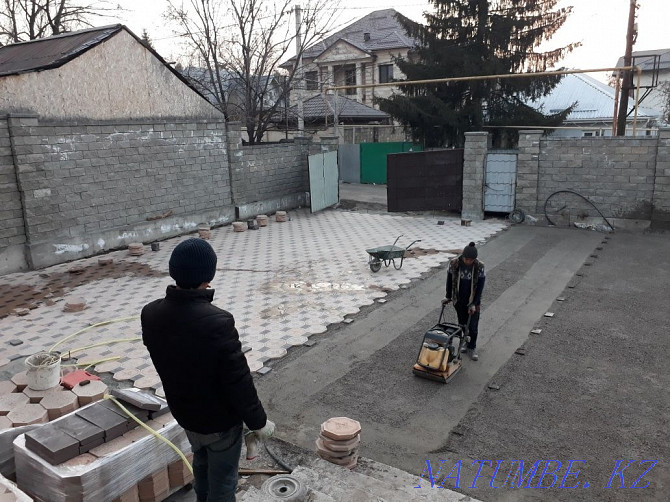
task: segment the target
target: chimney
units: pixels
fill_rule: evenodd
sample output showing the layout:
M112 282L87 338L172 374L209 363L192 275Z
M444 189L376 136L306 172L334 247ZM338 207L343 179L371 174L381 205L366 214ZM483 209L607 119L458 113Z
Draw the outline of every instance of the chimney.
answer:
M365 34L364 32L364 41L366 42L370 41L370 33L366 32Z

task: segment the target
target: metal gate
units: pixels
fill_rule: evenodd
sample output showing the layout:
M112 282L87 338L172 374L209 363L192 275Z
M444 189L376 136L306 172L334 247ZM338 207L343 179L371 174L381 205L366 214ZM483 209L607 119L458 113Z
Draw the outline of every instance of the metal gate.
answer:
M462 207L463 175L463 167L464 153L463 149L447 149L423 152L403 153L388 155L388 171L387 192L388 212L437 210L444 211L460 211Z
M494 212L512 212L515 206L516 177L517 163L517 151L504 150L506 151L489 151L486 161L485 174L484 210Z
M387 184L387 156L391 154L414 151L412 152L422 151L421 146L406 142L388 142L384 143L360 143L360 183Z
M338 155L337 151L333 151L322 154L311 155L308 157L309 173L310 195L310 204L312 213L319 211L332 206L339 202L339 184Z
M360 144L340 144L338 147L338 156L341 182L354 183L358 184L361 180L360 175Z

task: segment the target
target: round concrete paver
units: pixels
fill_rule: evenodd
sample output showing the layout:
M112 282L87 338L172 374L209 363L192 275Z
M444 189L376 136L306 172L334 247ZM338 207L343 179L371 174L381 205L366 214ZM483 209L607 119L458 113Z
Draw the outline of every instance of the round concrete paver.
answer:
M12 423L14 427L36 424L49 422L47 410L39 404L32 404L28 403L21 406L10 412L7 417Z
M36 404L41 402L45 397L51 394L58 393L62 393L64 389L59 385L46 390L34 390L27 387L23 389L22 393L29 397L30 403Z
M28 383L26 373L25 371L18 373L11 378L12 382L17 385L17 391L21 391L25 388L26 388Z
M64 391L60 392L52 392L45 396L40 403L48 412L49 420L53 420L69 413L77 409L78 407L78 396L70 391Z
M328 420L321 425L321 434L328 438L336 440L347 440L352 439L361 432L361 426L358 421L345 417L335 417Z
M83 406L87 404L101 400L107 390L107 386L101 381L94 380L85 385L77 384L72 390L78 397L79 407Z
M4 395L14 393L18 390L17 386L14 382L7 380L5 381L0 381L0 395Z
M0 397L0 416L9 414L11 411L16 409L21 406L30 402L28 396L22 393L12 393Z

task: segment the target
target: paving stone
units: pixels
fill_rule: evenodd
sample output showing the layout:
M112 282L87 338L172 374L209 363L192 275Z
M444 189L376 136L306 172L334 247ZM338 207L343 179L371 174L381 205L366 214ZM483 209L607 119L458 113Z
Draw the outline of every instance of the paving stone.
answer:
M166 467L155 472L138 483L138 489L140 501L160 501L167 497L170 489L167 465Z
M286 222L287 220L287 215L286 211L277 211L275 214L275 221L278 222Z
M60 430L71 436L79 442L79 453L85 453L97 446L104 443L104 430L101 428L74 414L71 414L53 424Z
M232 223L233 231L236 232L243 232L247 229L247 225L243 222L236 221Z
M83 385L81 383L76 385L72 390L78 397L79 405L81 408L87 404L101 400L107 391L107 385L100 381L91 381L87 384Z
M60 467L63 468L68 467L72 468L77 467L82 467L88 465L97 461L98 457L89 453L83 453L61 464Z
M6 417L8 416L0 416L0 431L8 429L12 427L13 427L12 421Z
M20 391L27 387L27 382L28 384L26 373L25 371L18 373L11 378L12 382L17 385L17 390Z
M30 403L29 397L22 393L13 393L11 394L7 394L3 396L0 396L0 416L8 415L11 411L23 405Z
M373 275L361 250L391 244L400 233L408 237L398 243L405 246L415 238L423 238L422 249L447 250L461 248L464 242L483 242L491 235L505 228L505 222L495 220L473 223L471 227L460 227L460 219L439 217L446 225L435 226L436 217L327 211L311 214L308 208L291 211L291 226L271 224L257 232L232 233L229 226L211 230L210 243L219 256L218 268L226 274L217 274L212 286L218 289L213 304L234 313L242 345L252 349L244 354L252 371L262 368L269 359L283 356L289 347L302 345L312 334L326 331L328 325L339 322L406 284L444 262L452 253L423 254L418 252L406 259L401 270L385 268ZM72 332L100 321L136 315L139 307L158 297L167 280L166 260L173 248L189 236L181 236L161 241L161 251L128 258L128 250L113 251L100 258L114 259L114 266L99 266L97 257L77 261L86 268L80 275L67 272L73 264L56 265L45 270L20 273L21 282L47 284L51 297L31 297L16 303L12 297L14 274L11 281L0 277L0 300L10 301L9 314L16 308L30 307L40 300L64 300L63 295L86 299L89 308L73 315L63 315L60 308L48 308L43 304L23 318L0 316L0 331L6 341L13 339L25 341L20 347L0 343L0 365L22 358L38 349L47 347ZM126 342L109 347L107 356L119 355L122 359L95 369L113 372L118 379L137 381L148 375L135 360L150 364L146 349L138 342ZM94 328L79 339L96 343L138 333L139 321ZM60 347L63 351L80 345L73 340ZM225 284L232 287L216 287Z
M105 436L105 441L109 441L123 435L127 430L127 420L115 412L97 403L75 412L76 415L99 427L104 430Z
M266 227L268 223L269 219L268 216L263 214L264 215L258 215L256 218L257 221L259 226L262 227Z
M80 312L86 309L86 300L82 298L74 297L66 300L63 308L63 312Z
M6 381L0 381L0 396L3 395L17 392L18 388L16 384L13 382L9 380L4 380Z
M140 502L138 489L137 485L135 485L115 499L111 502Z
M348 440L353 438L360 433L361 429L360 422L346 417L334 417L321 424L321 434L328 438L336 440Z
M347 440L335 440L319 434L319 439L320 439L324 447L332 451L343 451L350 452L360 445L360 434L357 434L354 438Z
M111 455L134 443L131 439L123 435L106 442L105 443L90 450L89 453L99 458Z
M177 488L182 487L187 484L193 482L194 478L183 460L179 460L168 465L168 474L170 491ZM186 455L187 460L192 464L193 460L193 453Z
M48 394L41 400L40 404L47 410L50 421L72 412L78 408L78 396L70 391L65 390L60 392L53 392Z
M10 412L7 417L12 423L13 427L17 427L36 424L45 423L49 421L47 410L39 404L29 404L24 404Z
M54 426L56 424L48 424L25 433L26 448L53 464L58 464L75 457L79 454L80 445L79 441L63 431Z
M27 387L23 389L22 393L29 397L30 403L36 404L41 402L46 396L52 394L65 392L62 386L59 385L52 388L44 390L34 390Z

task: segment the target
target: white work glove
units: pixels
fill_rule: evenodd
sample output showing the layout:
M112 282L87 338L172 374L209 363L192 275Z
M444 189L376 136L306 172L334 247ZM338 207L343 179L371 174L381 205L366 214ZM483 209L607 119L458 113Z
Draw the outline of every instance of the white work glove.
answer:
M471 304L468 308L468 312L470 315L474 315L476 311L476 306L473 304Z
M275 428L275 423L269 420L266 420L266 424L263 428L254 431L259 438L263 439L268 438L273 436Z

